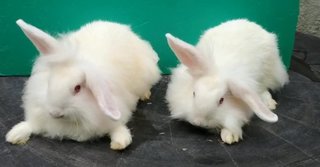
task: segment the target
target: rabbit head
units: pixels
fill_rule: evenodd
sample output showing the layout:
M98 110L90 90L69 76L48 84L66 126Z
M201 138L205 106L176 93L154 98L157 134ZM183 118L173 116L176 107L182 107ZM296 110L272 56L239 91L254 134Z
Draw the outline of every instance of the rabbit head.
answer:
M45 91L40 93L47 93L47 105L49 114L55 118L62 118L66 119L76 115L82 115L78 112L90 112L90 109L95 106L99 110L114 120L117 120L122 116L116 105L116 100L113 94L112 87L105 76L97 66L92 63L83 60L77 56L76 48L68 44L68 42L57 39L37 28L31 25L26 23L22 20L18 20L17 23L24 33L31 41L40 53L40 56L36 62L31 78L42 73L47 73L47 81L38 80L45 83L38 83L47 85Z
M175 37L170 34L166 34L167 39L170 47L173 51L181 63L187 67L187 71L193 79L193 91L194 105L197 112L204 112L206 113L219 111L219 107L225 103L225 98L231 95L241 100L246 103L257 116L263 120L269 122L276 122L278 119L277 115L270 111L266 105L262 101L256 92L246 84L246 81L238 80L230 77L222 76L222 72L216 71L212 60L209 60L210 56L204 54L204 51Z

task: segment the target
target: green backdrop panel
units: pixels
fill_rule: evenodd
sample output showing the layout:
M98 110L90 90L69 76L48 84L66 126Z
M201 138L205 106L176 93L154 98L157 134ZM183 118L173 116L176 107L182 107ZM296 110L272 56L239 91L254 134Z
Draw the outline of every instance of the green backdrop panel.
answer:
M159 65L164 73L169 73L171 67L175 67L178 62L168 46L165 39L164 34L169 32L191 43L195 44L204 30L230 19L241 18L247 18L260 24L268 30L277 34L279 38L279 45L284 62L288 67L292 51L299 7L299 0L189 0L137 0L133 1L129 0L90 0L92 1L70 0L66 1L62 0L49 1L43 0L1 0L0 5L0 75L26 75L30 74L32 64L37 52L30 42L16 25L15 21L20 18L54 35L59 33L77 29L82 25L93 20L101 19L123 23L131 25L134 31L150 42L159 55L160 59Z

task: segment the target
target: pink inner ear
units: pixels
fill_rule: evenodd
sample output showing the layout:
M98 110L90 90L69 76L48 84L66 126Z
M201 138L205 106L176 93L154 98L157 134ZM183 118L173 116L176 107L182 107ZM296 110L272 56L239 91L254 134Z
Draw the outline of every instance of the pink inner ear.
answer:
M205 65L203 60L202 62L202 57L199 51L193 46L167 33L166 36L170 47L173 51L177 57L180 61L182 63L188 67L193 73L202 73L205 69Z
M121 116L121 113L118 108L116 102L116 100L112 91L110 87L110 83L105 79L103 74L93 66L87 67L89 66L85 66L86 80L88 87L97 101L97 103L100 108L102 112L114 120L119 120Z
M100 108L104 113L110 117L115 120L119 120L121 116L121 114L116 105L116 103L112 93L109 87L106 83L102 83L101 81L97 81L97 78L96 81L92 84L91 82L90 88L98 103Z
M111 117L111 118L115 120L119 120L121 116L120 112L117 107L115 101L115 100L111 92L112 91L106 90L109 88L101 90L102 91L106 92L105 93L101 93L101 95L97 97L97 100L102 111L107 115Z
M258 95L249 88L248 88L240 83L237 83L233 81L229 81L228 83L231 93L235 96L243 100L254 112L259 118L267 122L277 122L278 118L279 117L270 110L268 108L262 101Z
M31 41L40 53L47 54L53 51L55 48L57 44L57 43L56 39L39 29L31 25L24 22L24 21L20 19L16 22L18 25L22 30L25 34Z
M279 117L270 110L268 108L260 99L258 96L252 95L248 95L244 97L244 101L250 106L258 117L265 121L270 122L277 122Z
M47 54L51 52L53 49L50 44L46 43L48 42L43 42L46 40L44 39L43 39L32 37L32 35L27 33L26 34L32 42L39 52L44 53L42 54Z

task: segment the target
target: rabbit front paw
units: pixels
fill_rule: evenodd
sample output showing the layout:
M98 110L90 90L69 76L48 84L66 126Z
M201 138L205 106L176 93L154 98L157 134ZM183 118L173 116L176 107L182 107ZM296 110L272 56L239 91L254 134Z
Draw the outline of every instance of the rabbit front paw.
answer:
M270 110L275 110L276 108L277 102L275 100L271 98L271 99L268 100L267 105Z
M132 138L130 132L128 128L124 126L120 126L122 127L118 127L112 134L111 132L111 139L110 148L114 150L122 150L126 148L132 142Z
M32 130L28 123L26 122L20 122L11 129L6 135L6 141L12 144L25 144L29 139L32 132Z
M149 100L151 95L151 91L149 90L146 92L145 93L140 99L143 101Z
M221 138L224 143L231 144L238 142L239 142L240 139L242 139L242 135L240 134L234 133L229 130L225 128L223 129L222 129L220 134L221 136Z
M275 110L276 108L277 103L272 97L269 91L265 91L262 95L262 98L264 102L270 110Z

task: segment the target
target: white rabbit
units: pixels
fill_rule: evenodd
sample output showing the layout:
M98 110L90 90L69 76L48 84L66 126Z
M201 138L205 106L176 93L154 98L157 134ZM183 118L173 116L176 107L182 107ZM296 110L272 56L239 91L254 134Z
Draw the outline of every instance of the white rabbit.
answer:
M166 34L169 45L182 64L173 70L171 81L168 86L166 97L173 118L185 120L194 125L211 129L216 127L221 128L221 139L226 143L230 144L239 141L242 137L242 126L249 121L254 112L262 120L269 122L275 122L279 119L271 110L275 109L277 104L272 98L268 89L275 90L281 87L288 82L288 75L284 66L280 59L276 35L268 32L258 25L245 19L239 19L226 22L208 30L204 33L195 47L169 34Z
M140 98L149 98L151 88L160 78L160 71L157 65L158 57L148 42L141 39L131 31L130 27L116 23L101 21L95 21L85 25L77 31L68 33L55 38L35 27L26 23L22 19L16 22L38 50L40 54L34 65L31 76L26 83L23 96L23 106L25 113L25 120L17 124L7 133L6 140L13 144L22 144L28 141L31 134L37 134L52 138L61 139L65 138L80 141L84 141L109 134L111 141L110 145L111 149L118 150L126 148L132 141L130 132L126 125Z

